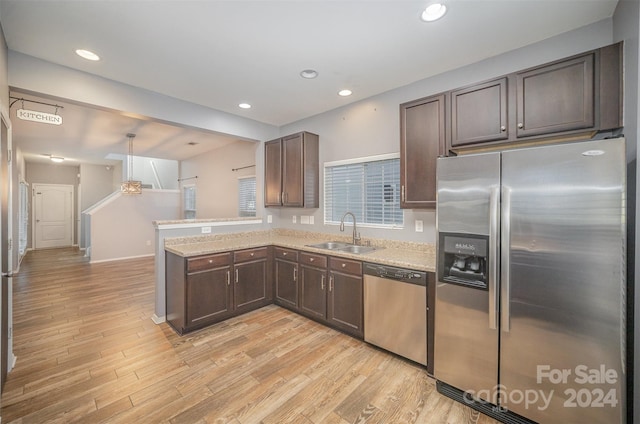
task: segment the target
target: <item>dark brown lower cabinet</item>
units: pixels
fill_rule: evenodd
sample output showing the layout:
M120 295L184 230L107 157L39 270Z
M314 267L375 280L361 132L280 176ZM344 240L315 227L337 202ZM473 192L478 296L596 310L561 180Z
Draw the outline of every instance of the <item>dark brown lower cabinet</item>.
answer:
M329 257L329 279L328 302L327 319L330 325L359 338L363 338L364 334L363 321L363 288L362 263L358 261L349 260L333 257Z
M270 303L272 299L268 275L268 247L253 249L234 252L234 285L233 290L234 308L237 313L241 313L258 308Z
M363 318L363 289L362 262L278 247L273 248L265 247L185 258L166 251L166 305L167 321L180 335L219 321L274 303L285 307L358 338L362 339L364 335Z
M303 314L322 321L326 320L326 313L327 297L326 293L327 277L327 259L325 256L306 253L300 253L300 304L299 311Z
M186 309L186 327L195 327L226 318L232 311L231 292L229 283L230 273L230 267L227 266L219 268L187 274L186 289L186 304L190 306Z
M299 310L298 293L298 251L276 247L274 251L275 296L274 300L276 304L295 311Z
M269 247L185 258L166 251L166 313L167 321L180 335L266 305L272 302L271 273Z

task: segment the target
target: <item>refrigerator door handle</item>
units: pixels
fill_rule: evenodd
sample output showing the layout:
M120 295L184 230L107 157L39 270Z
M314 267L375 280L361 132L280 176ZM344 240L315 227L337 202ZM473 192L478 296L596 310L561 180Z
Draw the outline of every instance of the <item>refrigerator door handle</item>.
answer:
M490 192L489 209L489 273L488 285L489 297L489 328L495 331L498 327L498 292L497 288L498 272L498 249L499 209L499 187L492 187Z
M506 332L510 332L510 252L511 248L510 244L511 202L511 189L503 185L502 192L502 206L501 237L501 326L502 331Z

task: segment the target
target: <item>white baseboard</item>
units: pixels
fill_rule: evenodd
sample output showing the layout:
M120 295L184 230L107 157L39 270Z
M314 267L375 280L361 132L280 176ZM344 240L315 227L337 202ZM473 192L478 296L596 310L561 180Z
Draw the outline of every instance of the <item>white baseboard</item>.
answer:
M124 260L131 259L143 258L147 257L151 257L155 256L155 253L150 253L152 254L147 254L135 256L126 257L112 258L100 260L95 260L97 261L91 260L89 262L90 264L94 264L108 262Z
M154 323L156 324L160 324L166 322L166 316L158 317L155 313L151 318Z

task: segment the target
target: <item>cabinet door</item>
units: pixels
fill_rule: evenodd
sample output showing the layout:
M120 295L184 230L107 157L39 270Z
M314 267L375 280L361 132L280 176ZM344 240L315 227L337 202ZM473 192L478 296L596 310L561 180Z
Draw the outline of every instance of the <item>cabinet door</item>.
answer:
M282 204L285 206L296 206L300 207L304 206L303 188L303 134L296 134L282 139L282 173L283 199Z
M326 269L300 265L300 312L312 317L324 320L326 319Z
M277 304L296 310L298 309L298 275L298 263L277 259L275 261L276 291L275 300Z
M186 281L186 316L187 320L186 325L188 328L197 327L223 319L232 313L230 277L231 268L227 266L205 271L187 274Z
M363 276L351 275L335 271L331 271L329 275L328 304L328 310L327 319L331 325L355 336L363 338Z
M401 143L400 147L401 159L401 208L435 208L436 192L436 158L445 152L445 95L443 94L401 105L400 111L401 119Z
M594 53L541 67L517 74L517 136L521 137L588 128L594 127L595 106L594 101Z
M265 183L264 196L265 206L281 206L282 181L282 165L281 142L279 139L265 143Z
M267 273L267 261L264 259L234 265L234 287L233 291L234 305L237 312L241 312L245 310L255 309L263 303L268 302Z
M470 144L508 139L507 122L507 77L451 92L451 123L452 127L451 140L451 146L456 147Z

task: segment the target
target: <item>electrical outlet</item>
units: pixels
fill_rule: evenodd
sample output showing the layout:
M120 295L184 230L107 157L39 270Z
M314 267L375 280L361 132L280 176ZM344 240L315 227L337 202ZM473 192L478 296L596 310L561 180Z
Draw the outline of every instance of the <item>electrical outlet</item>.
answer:
M309 224L313 225L314 223L314 216L312 215L310 216L309 217Z
M151 246L151 241L149 240L147 240L146 243L147 246Z
M415 223L415 231L418 232L423 232L423 221L421 220L416 220Z
M272 223L272 215L268 215L267 218L267 223Z
M203 234L207 234L211 233L212 228L210 226L208 227L201 227L201 233Z
M297 216L293 215L295 216L292 216L292 223L295 223L293 224L297 223Z

